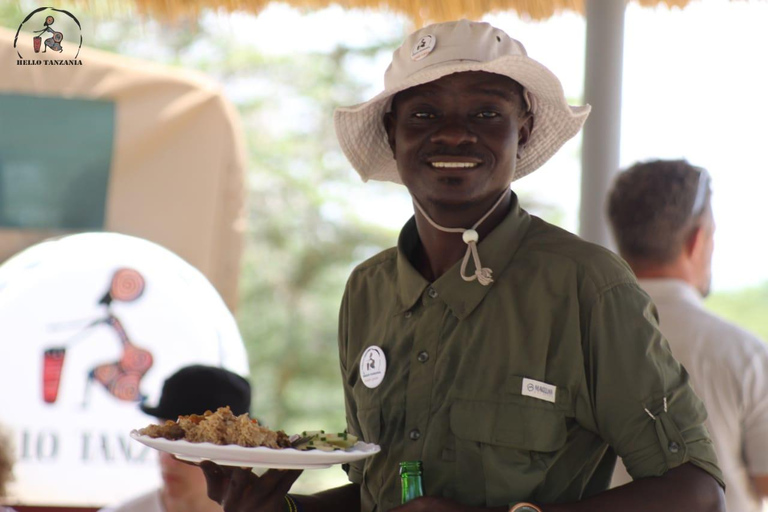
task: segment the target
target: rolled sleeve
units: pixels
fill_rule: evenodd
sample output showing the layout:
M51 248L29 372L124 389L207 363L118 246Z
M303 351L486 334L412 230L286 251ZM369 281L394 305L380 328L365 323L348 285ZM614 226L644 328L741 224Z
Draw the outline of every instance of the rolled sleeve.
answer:
M628 472L634 479L662 475L671 469L690 462L708 472L723 486L722 475L717 465L715 451L705 426L706 412L704 406L691 388L687 372L673 357L668 344L659 331L655 309L648 296L634 283L623 283L609 287L599 294L592 307L588 329L588 353L587 380L592 398L594 419L599 435L608 442L624 461Z

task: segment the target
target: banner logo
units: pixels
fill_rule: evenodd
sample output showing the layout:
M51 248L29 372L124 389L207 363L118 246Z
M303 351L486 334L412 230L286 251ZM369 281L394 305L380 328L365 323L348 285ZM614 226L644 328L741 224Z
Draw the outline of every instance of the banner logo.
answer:
M142 296L146 282L139 272L131 268L121 268L114 273L110 288L98 303L105 309L103 316L95 319L73 334L65 343L45 349L43 355L43 398L46 403L56 403L67 348L85 338L99 326L106 326L120 344L121 354L117 360L101 363L91 368L87 376L87 383L82 403L84 407L88 406L90 388L92 384L100 384L111 395L118 400L131 401L141 401L144 397L139 389L143 375L153 366L153 357L151 352L136 345L132 340L122 322L113 312L111 307L112 301L133 302Z
M82 65L82 61L78 58L82 43L81 23L71 12L51 7L41 7L29 13L19 26L14 39L14 46L18 56L17 65Z

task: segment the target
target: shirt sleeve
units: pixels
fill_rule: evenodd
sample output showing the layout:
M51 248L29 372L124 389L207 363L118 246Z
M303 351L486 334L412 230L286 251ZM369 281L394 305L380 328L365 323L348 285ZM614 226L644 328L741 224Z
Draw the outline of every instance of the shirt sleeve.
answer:
M749 474L754 476L761 475L768 475L768 350L758 341L757 349L750 359L742 378L742 395L744 399L743 441L745 458Z
M342 300L339 317L339 324L338 335L340 366L343 383L344 396L347 425L347 431L352 434L362 439L361 429L357 417L357 407L353 395L350 380L349 365L347 359L348 335L348 326L349 284L347 284ZM344 469L347 473L349 480L354 483L362 485L364 461L356 461L344 465Z
M673 357L668 344L659 330L656 311L649 297L634 283L622 283L600 291L591 308L586 336L587 379L597 433L608 442L622 459L633 479L662 475L671 469L690 462L708 472L724 487L723 481L709 434L704 425L706 414L705 408L690 386L687 372Z

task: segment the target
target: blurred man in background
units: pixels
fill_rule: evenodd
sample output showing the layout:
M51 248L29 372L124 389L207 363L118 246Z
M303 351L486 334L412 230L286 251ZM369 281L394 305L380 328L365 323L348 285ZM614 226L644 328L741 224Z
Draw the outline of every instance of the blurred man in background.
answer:
M710 291L715 224L711 204L710 176L707 171L682 160L669 161L657 160L634 165L618 176L608 198L608 216L621 255L632 267L640 283L657 307L661 331L669 341L674 356L690 373L693 388L704 402L709 414L707 423L725 479L727 510L735 512L757 512L762 510L762 498L768 495L768 351L758 338L707 311L702 300ZM620 464L613 480L614 487L632 480Z
M207 410L214 411L220 407L229 406L234 415L239 415L250 411L251 389L249 382L241 376L221 368L197 365L182 368L164 382L161 397L157 407L149 407L142 403L141 408L145 413L156 417L162 422L169 419L176 420L179 415L202 414ZM178 461L166 452L158 452L163 483L161 487L115 508L103 509L102 512L222 512L222 508L215 502L208 498L205 476L199 467Z

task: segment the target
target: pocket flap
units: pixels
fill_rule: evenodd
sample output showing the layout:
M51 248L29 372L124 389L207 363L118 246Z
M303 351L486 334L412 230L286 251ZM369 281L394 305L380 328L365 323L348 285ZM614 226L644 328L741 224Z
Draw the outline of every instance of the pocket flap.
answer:
M565 444L567 433L564 411L529 407L516 403L501 403L458 400L451 406L450 423L452 432L460 439L533 451L548 452L557 450Z

